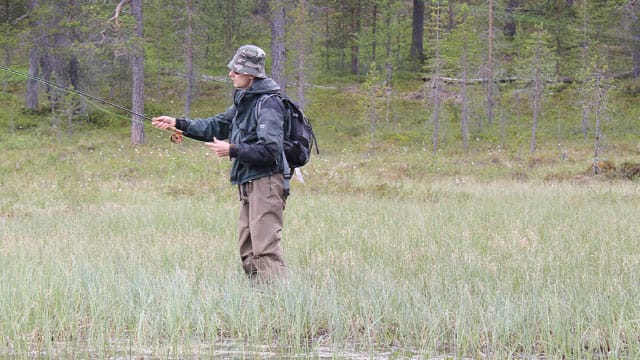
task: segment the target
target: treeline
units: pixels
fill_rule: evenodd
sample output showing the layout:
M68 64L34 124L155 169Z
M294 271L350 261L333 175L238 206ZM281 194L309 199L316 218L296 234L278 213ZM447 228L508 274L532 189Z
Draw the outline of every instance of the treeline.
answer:
M580 110L580 129L586 134L591 131L599 138L598 129L607 107L606 95L616 79L640 77L640 0L362 0L346 1L324 0L193 0L175 1L153 0L6 0L0 4L0 47L5 67L22 69L30 75L68 87L128 102L134 112L144 113L145 93L158 93L157 85L181 75L173 90L185 101L184 113L188 114L197 92L196 79L203 74L226 75L225 65L239 44L254 43L269 51L271 76L282 84L297 84L297 98L304 103L304 87L311 82L326 83L342 77L362 82L374 95L393 96L393 88L401 79L422 78L433 131L433 147L438 148L439 126L448 96L454 93L461 139L467 148L472 124L493 124L499 106L514 96L527 96L532 119L530 150L535 151L538 122L549 87L555 84L570 84L578 99L574 105ZM64 94L31 79L27 84L24 99L25 108L30 110L57 109L64 101ZM141 119L132 116L132 142L145 142ZM363 112L368 114L373 136L380 106L363 103ZM499 91L500 84L518 81L521 85L512 92ZM3 86L7 92L7 74Z

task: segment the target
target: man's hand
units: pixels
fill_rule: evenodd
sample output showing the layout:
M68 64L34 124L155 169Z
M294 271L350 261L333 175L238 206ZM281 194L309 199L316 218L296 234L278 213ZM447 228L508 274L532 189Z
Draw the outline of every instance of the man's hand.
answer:
M213 142L206 142L205 145L215 152L218 157L224 157L229 156L230 152L230 148L231 146L228 142L220 140L219 140L214 137Z
M176 118L168 116L160 116L158 117L152 118L151 124L155 127L159 128L163 130L167 130L176 131L177 129L175 128L176 122Z

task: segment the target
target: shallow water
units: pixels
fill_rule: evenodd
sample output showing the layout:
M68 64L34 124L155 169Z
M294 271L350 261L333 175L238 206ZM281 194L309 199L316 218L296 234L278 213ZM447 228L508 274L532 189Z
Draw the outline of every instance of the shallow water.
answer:
M103 359L118 360L131 359L142 360L165 359L224 359L228 360L245 359L333 359L356 360L382 360L386 359L421 360L427 359L438 360L451 359L466 360L462 358L456 358L451 355L439 357L427 357L419 352L405 349L376 349L369 351L362 351L346 349L337 349L329 347L312 347L305 352L300 350L284 349L279 346L256 346L233 340L226 340L212 344L191 344L188 349L177 349L158 345L146 348L129 348L128 344L124 341L118 344L109 344L107 351L87 347L79 344L59 343L46 350L34 351L20 353L6 349L0 350L0 360L21 358L38 359Z

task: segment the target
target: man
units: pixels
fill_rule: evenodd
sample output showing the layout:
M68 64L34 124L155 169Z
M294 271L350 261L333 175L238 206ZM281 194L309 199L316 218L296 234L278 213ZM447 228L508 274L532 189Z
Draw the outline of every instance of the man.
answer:
M229 75L234 85L233 104L224 112L205 119L176 118L168 116L160 116L152 119L152 124L160 129L181 130L184 136L204 141L206 145L220 157L230 157L233 161L230 178L233 185L237 185L241 204L238 227L239 234L238 245L243 269L253 281L260 282L284 275L285 267L280 247L281 233L285 203L283 170L284 108L278 97L272 96L265 98L258 114L255 107L258 100L265 94L281 93L279 85L265 74L265 52L259 47L252 45L244 45L239 48L228 65L230 70Z

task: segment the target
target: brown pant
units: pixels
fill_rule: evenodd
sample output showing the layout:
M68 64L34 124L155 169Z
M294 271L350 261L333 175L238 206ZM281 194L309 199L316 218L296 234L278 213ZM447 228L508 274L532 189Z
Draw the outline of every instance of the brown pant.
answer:
M280 247L281 235L285 202L283 187L283 174L276 174L271 176L257 179L239 186L239 192L241 204L238 227L239 233L238 245L243 269L249 275L251 279L259 282L284 275L285 266Z

